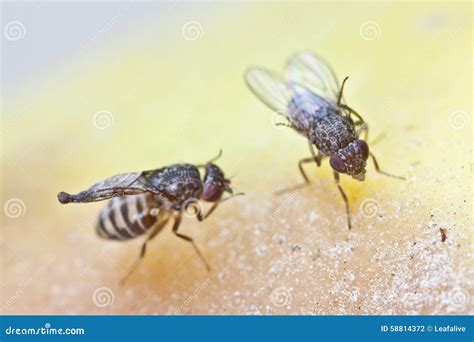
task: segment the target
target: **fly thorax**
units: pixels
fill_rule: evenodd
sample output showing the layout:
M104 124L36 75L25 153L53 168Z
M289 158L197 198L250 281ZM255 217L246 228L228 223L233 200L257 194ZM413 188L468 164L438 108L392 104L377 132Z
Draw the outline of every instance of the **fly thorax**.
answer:
M358 138L354 128L354 125L351 119L334 112L318 120L316 120L311 131L310 132L309 137L311 140L322 153L329 156L333 155L353 142Z

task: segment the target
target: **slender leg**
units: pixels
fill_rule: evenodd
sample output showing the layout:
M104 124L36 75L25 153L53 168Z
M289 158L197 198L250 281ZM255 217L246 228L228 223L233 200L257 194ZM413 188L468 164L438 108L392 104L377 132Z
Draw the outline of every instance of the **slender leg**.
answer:
M302 176L304 180L304 183L277 191L275 193L276 195L280 195L287 192L294 191L301 188L305 187L310 184L310 180L306 174L306 173L303 168L303 164L310 163L314 161L314 157L310 157L302 159L301 159L298 164L299 169Z
M314 161L315 161L318 167L320 167L323 156L321 153L321 152L318 151L318 153L315 152L313 143L309 140L308 139L308 143L310 151Z
M356 123L355 121L355 125L359 126L363 126L362 127L361 131L364 131L365 137L364 135L364 139L367 143L368 141L369 127L367 123L365 121L360 114L358 114L355 110L348 106L344 104L340 104L339 106L344 109L348 111L349 111L349 113L354 115L359 119Z
M198 208L197 213L197 215L198 221L202 222L203 221L217 208L220 203L220 201L216 201L218 202L214 202L211 207L206 214L203 215L202 211Z
M198 206L196 207L197 217L199 221L203 221L208 218L215 209L222 203L236 196L244 195L244 193L235 193L237 194L233 194L225 198L223 198L218 201L213 203L213 204L206 214L203 215L202 212Z
M340 180L339 173L338 174L335 170L334 173L334 178L337 186L342 196L345 203L347 219L348 226L348 230L352 228L351 223L349 209L349 202L347 197L343 189L340 184Z
M305 184L302 185L306 185L311 183L303 168L303 164L305 164L314 161L317 165L319 167L321 166L321 162L323 157L323 155L318 151L317 155L314 150L314 148L312 142L308 140L309 147L312 157L310 158L305 158L300 160L298 164L299 169L302 176L304 180Z
M146 253L146 251L147 243L151 240L159 233L169 220L169 217L166 217L166 218L158 222L151 232L149 234L146 239L142 245L140 254L138 258L133 264L127 273L120 281L120 285L123 285L125 282L136 268L144 257Z
M401 176L397 176L383 171L381 170L377 161L373 153L370 153L370 155L374 163L375 168L377 172L393 178L401 179L402 180L406 180L406 178Z
M301 159L298 163L298 167L302 176L304 180L304 183L288 188L281 190L276 192L277 196L287 192L296 190L304 187L310 184L311 182L305 171L302 164L306 164L314 161L317 165L319 167L321 166L321 162L323 157L323 155L318 151L317 155L314 150L314 146L310 140L308 140L308 143L309 147L312 157L305 158Z
M348 111L352 114L356 116L359 120L365 123L365 121L360 114L359 114L353 109L347 105L343 104L341 104L338 106Z
M211 268L207 262L197 246L192 238L186 235L179 233L178 230L181 220L181 214L179 214L175 216L175 221L173 225L172 232L177 236L182 239L191 243L197 254L202 261L205 265L206 269L210 272Z
M311 182L309 178L304 170L303 165L304 164L308 163L313 162L314 158L312 157L308 157L310 158L305 158L300 160L298 164L299 169L302 176L304 180L304 184L302 185L307 185Z

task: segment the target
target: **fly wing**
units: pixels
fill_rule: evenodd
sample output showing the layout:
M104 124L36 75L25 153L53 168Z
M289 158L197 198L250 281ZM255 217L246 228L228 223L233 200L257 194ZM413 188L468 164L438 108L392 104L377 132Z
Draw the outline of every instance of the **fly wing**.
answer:
M245 78L247 84L252 91L262 102L275 111L283 115L288 117L288 106L293 97L294 93L293 89L284 81L281 78L269 71L261 68L251 68L246 71Z
M333 102L337 102L339 91L339 83L334 71L325 60L311 52L305 51L296 54L289 58L285 71L285 80L291 84L299 84L318 95Z
M296 82L288 83L272 73L263 69L255 68L247 70L246 77L246 81L250 88L256 95L263 102L272 109L285 116L294 128L300 132L304 132L309 130L313 121L323 115L322 109L333 106L331 102L310 90L304 85Z
M74 203L93 202L99 201L119 196L130 195L135 195L146 192L151 192L162 196L168 198L169 196L151 185L148 179L154 172L149 171L145 172L124 173L113 176L95 184L92 187L77 194L72 195L61 191L58 195L58 201L64 204L72 202Z

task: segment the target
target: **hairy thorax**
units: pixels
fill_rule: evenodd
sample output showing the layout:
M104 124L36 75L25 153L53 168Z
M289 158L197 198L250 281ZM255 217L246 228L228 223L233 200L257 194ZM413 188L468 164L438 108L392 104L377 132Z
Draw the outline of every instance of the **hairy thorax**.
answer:
M151 179L153 186L157 189L162 191L167 194L170 198L162 198L172 202L167 204L171 204L172 209L179 210L184 203L191 200L198 200L201 196L203 190L199 171L194 165L188 164L175 164L157 171Z
M331 156L352 142L359 138L354 128L353 122L350 118L335 113L331 113L319 119L314 121L313 126L309 133L309 138L324 155Z

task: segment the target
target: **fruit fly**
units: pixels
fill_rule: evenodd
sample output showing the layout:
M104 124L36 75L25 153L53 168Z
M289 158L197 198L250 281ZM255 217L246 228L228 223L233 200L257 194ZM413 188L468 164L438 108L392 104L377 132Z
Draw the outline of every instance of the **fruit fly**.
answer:
M58 193L58 199L60 203L84 203L112 199L99 213L96 226L96 232L102 238L114 240L128 240L146 234L146 239L142 245L140 255L122 281L122 284L145 255L147 243L157 235L169 221L173 220L172 232L178 237L190 243L209 272L211 268L192 238L178 231L183 214L192 211L199 221L203 221L223 202L242 193L234 194L230 180L225 177L223 171L213 162L221 156L222 150L219 155L203 165L183 164L177 164L154 170L120 174L113 176L98 183L86 190L74 195L63 192ZM213 203L207 212L203 213L199 200ZM204 177L202 180L199 169L204 169ZM223 197L225 192L230 193L228 197Z
M304 170L303 165L314 161L319 168L323 158L329 157L329 163L333 170L334 178L341 195L345 203L348 229L351 229L351 223L348 198L340 184L340 174L347 174L360 181L365 179L367 161L370 155L377 172L394 178L405 179L382 171L374 155L369 149L367 142L368 132L368 126L360 115L345 103L343 96L343 90L348 77L345 78L340 86L334 71L323 59L310 52L302 52L296 54L289 59L282 77L268 70L261 68L251 68L247 70L245 77L247 84L254 94L271 109L284 116L288 122L280 124L293 128L307 139L311 156L300 160L298 166L306 185L311 183ZM358 137L364 132L364 140Z

